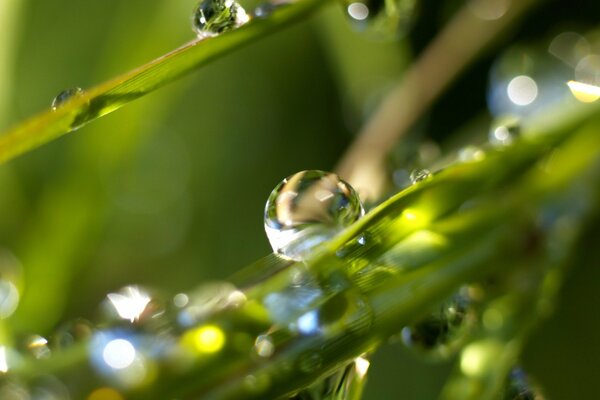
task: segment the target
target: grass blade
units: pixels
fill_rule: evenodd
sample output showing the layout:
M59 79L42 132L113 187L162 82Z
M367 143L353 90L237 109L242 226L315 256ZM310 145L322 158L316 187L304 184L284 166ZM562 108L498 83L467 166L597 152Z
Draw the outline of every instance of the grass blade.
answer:
M78 128L91 121L114 111L128 103L153 91L189 73L211 61L237 48L303 19L320 6L328 2L323 0L301 0L296 3L280 8L267 18L254 20L235 30L212 38L194 40L165 55L131 71L97 86L89 90L55 110L49 110L9 130L0 136L0 162L5 162Z

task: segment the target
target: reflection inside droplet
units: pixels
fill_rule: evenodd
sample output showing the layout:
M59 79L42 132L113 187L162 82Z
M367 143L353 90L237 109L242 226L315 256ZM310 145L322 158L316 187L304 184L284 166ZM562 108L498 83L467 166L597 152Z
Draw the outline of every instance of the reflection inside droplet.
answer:
M242 7L236 2L232 0L202 0L196 7L193 17L193 27L199 37L209 37L218 35L224 32L232 30L248 22L250 18Z
M525 106L531 104L536 100L538 93L538 87L534 79L525 75L521 75L512 79L507 86L507 94L510 100L515 104L521 106Z
M278 253L292 259L301 260L309 250L334 236L347 226L354 222L365 213L357 193L348 183L342 180L336 174L315 170L300 172L287 178L274 189L269 197L265 209L265 230L273 250Z

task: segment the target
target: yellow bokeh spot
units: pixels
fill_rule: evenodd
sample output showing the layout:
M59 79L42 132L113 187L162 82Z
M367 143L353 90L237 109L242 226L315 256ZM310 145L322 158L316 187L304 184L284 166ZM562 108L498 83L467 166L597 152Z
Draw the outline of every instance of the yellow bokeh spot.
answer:
M600 87L597 86L576 81L569 81L567 84L572 93L575 98L581 102L588 103L594 102L600 98Z
M463 374L467 376L480 377L484 375L494 364L498 362L498 358L504 351L502 344L494 340L490 339L472 343L467 346L462 352L460 360L460 367Z
M114 389L107 387L103 387L98 389L97 389L90 394L87 400L124 400L124 398L119 392Z
M185 333L182 339L184 344L191 347L200 353L208 353L208 354L217 352L223 348L226 338L222 329L214 325L205 325L189 331Z

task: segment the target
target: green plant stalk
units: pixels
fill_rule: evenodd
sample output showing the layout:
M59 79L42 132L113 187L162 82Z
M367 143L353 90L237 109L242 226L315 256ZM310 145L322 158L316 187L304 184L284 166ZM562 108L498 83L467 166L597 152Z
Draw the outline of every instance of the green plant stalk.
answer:
M516 283L513 291L488 306L503 317L501 326L492 328L482 325L470 345L465 348L452 374L442 391L440 398L444 400L456 399L489 400L495 399L504 388L508 373L518 364L520 355L526 345L530 335L551 310L578 245L579 237L591 223L597 221L597 203L599 199L600 164L595 150L600 144L593 125L583 128L586 132L553 155L549 171L533 171L524 181L522 190L540 198L545 193L555 193L542 208L552 209L561 208L561 216L545 229L545 248L537 249L536 253L519 263L519 275L514 278L514 282L531 282L525 287ZM594 215L593 220L586 219L584 215Z
M321 6L327 4L330 0L300 0L288 6L280 8L267 18L253 20L239 28L212 38L197 39L149 63L88 90L83 95L73 99L56 110L49 110L15 127L0 135L0 163L5 162L74 130L91 121L114 111L128 103L190 73L205 64L233 50L304 19Z
M488 152L486 160L453 166L429 180L402 191L315 252L305 263L294 263L272 256L232 279L248 298L240 307L226 309L199 323L199 327L216 327L224 333L226 340L222 351L209 354L189 347L174 360L163 360L165 368L159 367L156 382L128 392L128 399L161 399L166 397L227 399L232 398L275 398L291 394L334 372L359 355L369 351L405 326L415 321L465 283L475 281L518 261L527 255L526 243L539 212L558 190L568 188L561 183L573 181L596 163L600 152L600 142L592 130L581 130L571 138L567 124L546 135L520 141L510 148ZM294 296L294 277L300 274L306 278L307 285L319 295L298 310L290 310L283 319L274 317L266 305L268 296L275 294ZM557 145L568 164L558 166L559 174L537 174L539 163ZM269 357L259 357L253 350L254 339L260 334L270 334L276 351ZM311 312L318 318L318 330L308 334L300 334L292 327L304 315ZM29 377L48 372L53 362L24 364L13 373ZM87 363L87 353L78 351L58 374L67 379L76 366ZM401 246L405 242L422 233L442 239L437 241L424 240L413 265L402 260L415 260L414 246ZM469 200L479 201L472 209L460 209ZM178 373L171 370L168 365L188 365ZM366 245L357 245L356 239L364 235ZM593 187L599 181L594 177L585 183Z

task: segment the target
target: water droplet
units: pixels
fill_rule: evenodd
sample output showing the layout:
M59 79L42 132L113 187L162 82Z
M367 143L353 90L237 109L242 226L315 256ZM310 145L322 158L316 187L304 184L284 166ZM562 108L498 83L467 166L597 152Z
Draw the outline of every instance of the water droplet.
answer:
M416 1L398 0L387 1L375 0L344 0L344 3L347 15L355 28L360 31L364 31L373 36L386 39L394 39L403 35L408 28L412 20L416 4Z
M197 6L194 12L193 19L193 27L199 37L208 37L215 36L224 32L232 30L248 22L249 18L244 9L236 2L232 0L202 0Z
M360 218L365 213L357 193L348 183L342 180L335 174L316 170L299 172L285 179L275 188L269 197L265 210L265 230L274 251L291 259L302 260L304 255L312 248L329 239Z
M260 357L267 358L271 357L275 351L275 347L273 342L269 335L259 335L256 340L254 347L256 352Z
M508 375L504 391L502 396L502 400L543 400L540 390L530 380L528 376L523 369L519 367L514 367Z
M506 116L496 119L492 125L489 134L489 141L494 146L499 147L511 145L514 141L520 137L521 133L521 128L519 118L512 116Z
M73 88L67 89L59 93L53 100L51 106L53 110L56 110L70 100L84 95L84 90L78 86Z
M416 169L411 172L411 173L409 178L413 184L426 180L433 176L432 175L432 174L429 170L425 169Z
M472 301L467 293L467 288L463 288L460 292L455 295L441 305L438 310L416 324L403 328L401 334L402 340L407 347L417 350L434 359L441 359L446 358L454 353L464 341L473 325L474 319L474 311Z

